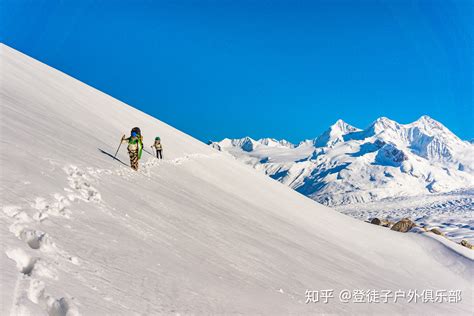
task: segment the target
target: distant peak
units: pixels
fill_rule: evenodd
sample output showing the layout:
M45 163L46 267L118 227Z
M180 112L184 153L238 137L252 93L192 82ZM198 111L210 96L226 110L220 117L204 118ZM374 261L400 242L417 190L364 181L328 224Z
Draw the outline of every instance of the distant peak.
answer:
M399 125L397 122L390 119L386 117L379 117L373 122L371 126L376 129L378 130L382 129L393 128L397 127Z
M331 126L332 128L337 127L337 128L341 128L341 129L348 125L346 122L341 119L339 119L332 125Z
M329 130L339 130L346 133L349 132L357 131L358 129L355 127L347 123L341 119L339 119L332 125L331 125Z
M423 115L416 121L414 123L428 124L432 126L442 126L442 124L434 119L427 115Z
M434 119L427 115L423 115L417 120L420 121L425 120L429 121L433 121Z
M255 140L248 136L246 136L241 138L229 139L229 140L234 143L251 142L255 142Z
M314 141L314 147L331 147L340 142L344 141L343 136L354 132L361 131L359 129L346 123L346 122L339 118L335 123L328 128L324 133L317 137Z
M433 132L435 130L448 132L451 133L443 124L427 115L422 115L419 119L412 123L410 125L424 130Z
M260 142L259 143L277 142L279 141L273 138L265 137L266 138L262 138L256 141Z
M248 136L245 137L240 139L234 139L230 142L232 146L239 147L243 150L248 152L252 151L255 147L257 143L257 142L250 137Z
M382 116L382 117L377 118L374 123L396 123L396 122L386 117Z
M285 147L289 147L291 148L295 146L290 142L284 139L279 140L274 138L262 138L257 141L257 142L266 146L275 147L281 146Z

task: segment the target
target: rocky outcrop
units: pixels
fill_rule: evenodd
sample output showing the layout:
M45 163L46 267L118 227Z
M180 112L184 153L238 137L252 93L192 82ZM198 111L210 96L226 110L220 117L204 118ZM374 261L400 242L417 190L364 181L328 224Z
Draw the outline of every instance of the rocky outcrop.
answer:
M472 250L473 249L473 245L471 244L466 240L463 240L459 243L463 246L467 248Z
M396 167L400 166L402 162L408 160L408 156L400 149L399 149L393 144L386 144L380 148L375 158L375 162L378 164L386 166L386 165L391 166L396 166Z
M382 219L376 217L367 222L372 224L391 228L392 230L405 233L409 231L415 227L419 227L423 231L427 233L432 233L449 239L440 229L434 228L430 229L428 226L420 227L418 225L408 218L404 218L394 224L394 223L388 220ZM474 245L473 245L466 240L462 240L459 244L469 249L474 249Z
M382 219L377 218L373 218L370 222L371 224L378 225L386 227L391 227L394 223L390 221Z
M434 234L442 236L445 236L443 232L442 232L438 229L436 228L434 228L429 231L433 233L434 233Z
M400 232L405 232L403 233L410 231L414 226L415 228L416 224L408 218L403 218L403 219L394 224L391 228L391 230L392 230Z

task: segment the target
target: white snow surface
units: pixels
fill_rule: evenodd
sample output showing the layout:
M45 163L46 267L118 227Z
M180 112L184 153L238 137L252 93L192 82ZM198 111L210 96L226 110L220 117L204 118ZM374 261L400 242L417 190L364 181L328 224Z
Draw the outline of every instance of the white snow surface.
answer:
M141 315L164 314L361 314L472 314L473 252L454 243L441 242L427 234L399 233L356 220L315 202L158 120L2 44L0 48L1 155L0 256L0 315ZM306 289L363 290L462 290L462 301L458 303L409 303L405 300L387 303L345 304L334 298L328 304L318 303L305 304ZM112 158L122 134L128 133L133 126L141 126L147 152L157 134L162 138L165 160L159 161L145 151L138 173L129 169L126 148L121 148L116 161ZM290 155L305 157L312 150L297 147Z

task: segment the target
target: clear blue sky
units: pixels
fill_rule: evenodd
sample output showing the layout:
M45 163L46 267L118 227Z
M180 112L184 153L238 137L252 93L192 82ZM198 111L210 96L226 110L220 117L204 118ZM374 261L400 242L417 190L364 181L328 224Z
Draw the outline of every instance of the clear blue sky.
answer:
M435 0L413 1L406 0L288 1L246 0L222 1L146 1L0 0L0 38L2 42L79 79L204 141L241 136L286 138L292 141L315 137L340 117L361 129L380 116L385 116L407 124L425 113L440 121L463 139L473 139L473 9L471 1Z

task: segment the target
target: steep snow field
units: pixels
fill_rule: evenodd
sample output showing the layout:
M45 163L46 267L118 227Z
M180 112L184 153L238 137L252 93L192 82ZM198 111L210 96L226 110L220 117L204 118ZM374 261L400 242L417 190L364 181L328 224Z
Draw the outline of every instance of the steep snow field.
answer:
M403 234L358 221L319 204L163 123L8 47L0 45L1 132L0 279L1 315L48 315L221 314L290 314L341 313L472 314L472 284L473 262L472 251L452 243L442 243L424 234ZM461 290L462 301L455 303L409 303L407 299L399 299L397 303L341 303L336 294L342 289L357 290ZM165 160L159 161L144 152L139 173L130 170L125 148L121 149L117 161L112 158L122 134L128 133L133 126L141 126L148 152L154 135L163 139ZM336 297L328 303L304 303L306 290L334 289Z

